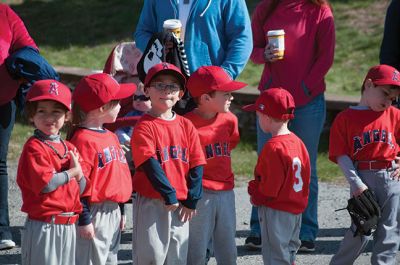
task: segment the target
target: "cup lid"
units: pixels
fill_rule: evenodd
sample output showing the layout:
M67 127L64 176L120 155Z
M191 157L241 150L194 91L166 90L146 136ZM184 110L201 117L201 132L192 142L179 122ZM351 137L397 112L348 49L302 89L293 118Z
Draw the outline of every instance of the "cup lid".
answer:
M167 19L169 20L165 20L163 24L163 28L166 29L174 29L182 27L182 25L180 21L181 20L175 19Z
M280 30L271 30L267 32L267 36L283 35L285 34L284 30L282 29Z

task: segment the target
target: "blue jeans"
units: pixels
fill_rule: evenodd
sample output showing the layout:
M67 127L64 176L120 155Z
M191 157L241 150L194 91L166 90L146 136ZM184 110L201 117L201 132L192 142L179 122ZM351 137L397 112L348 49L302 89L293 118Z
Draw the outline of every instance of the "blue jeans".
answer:
M8 147L9 143L11 134L15 121L16 106L14 101L10 102L0 106L0 240L7 239L12 239L11 230L10 232L9 223L8 196L8 183L7 160Z
M309 153L310 158L311 170L310 191L308 205L302 216L302 222L300 234L300 240L315 241L318 230L318 217L317 213L318 199L318 179L316 169L316 164L318 153L318 147L320 135L322 131L326 116L326 105L324 96L322 93L306 105L295 109L295 118L289 122L289 129L302 139ZM260 227L258 219L258 211L256 207L252 207L250 223L250 236L260 236ZM265 142L271 138L271 134L264 133L260 128L257 121L257 141L258 153L260 153Z

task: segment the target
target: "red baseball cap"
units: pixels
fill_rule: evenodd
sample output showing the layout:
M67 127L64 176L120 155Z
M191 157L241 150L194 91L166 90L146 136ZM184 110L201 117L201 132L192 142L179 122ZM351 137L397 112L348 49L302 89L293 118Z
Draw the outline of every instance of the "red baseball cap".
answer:
M31 87L27 94L26 101L32 102L42 100L51 100L56 101L60 103L65 106L69 110L71 110L71 92L69 88L65 85L55 80L50 79L46 80L40 80L35 82Z
M111 75L103 73L98 73L83 77L79 82L73 92L72 98L75 104L79 105L84 112L88 112L95 109L99 108L109 102L113 100L117 100L125 98L131 96L136 90L136 85L133 83L129 83L119 84Z
M245 111L258 111L271 117L276 119L285 120L294 119L294 111L295 105L294 100L291 94L286 90L280 87L276 88L272 88L268 89L261 93L254 104L247 105L241 108Z
M219 91L228 92L238 90L246 86L248 84L232 80L228 74L221 67L215 66L202 66L195 71L190 77L187 84L187 87L190 93L194 97L198 97L204 94L214 91Z
M185 89L186 81L186 79L179 68L174 65L164 62L157 64L150 68L146 75L144 83L144 87L148 87L153 78L157 75L162 73L175 75L174 76L180 81L183 90Z
M399 86L400 88L400 74L398 70L391 66L387 65L378 65L370 68L364 80L364 84L367 79L371 79L372 83L375 85L390 85Z

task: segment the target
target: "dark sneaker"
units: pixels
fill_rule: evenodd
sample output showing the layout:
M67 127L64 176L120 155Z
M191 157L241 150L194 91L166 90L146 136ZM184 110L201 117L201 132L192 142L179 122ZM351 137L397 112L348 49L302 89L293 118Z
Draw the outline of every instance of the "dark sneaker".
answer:
M15 247L15 242L9 239L4 239L6 240L0 240L0 250L10 249L14 247Z
M250 249L261 249L261 237L251 236L250 236L246 238L245 242L245 246L249 248Z
M315 250L315 243L312 241L301 241L301 245L299 249L299 252L314 252Z

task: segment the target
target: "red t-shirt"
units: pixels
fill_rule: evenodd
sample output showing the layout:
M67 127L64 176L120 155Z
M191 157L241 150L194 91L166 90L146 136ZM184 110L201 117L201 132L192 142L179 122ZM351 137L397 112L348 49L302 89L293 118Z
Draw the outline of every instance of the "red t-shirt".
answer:
M343 155L348 155L354 161L370 161L374 160L383 161L393 161L399 150L399 146L396 139L400 139L400 110L391 106L387 110L380 112L376 112L372 110L360 110L349 108L343 111L337 115L332 125L330 133L329 155L329 159L337 164L337 157Z
M21 210L27 213L30 218L35 219L40 219L65 212L71 212L80 213L82 209L79 192L79 186L75 179L71 179L68 183L60 186L52 192L46 193L41 192L48 184L54 174L70 169L70 155L61 160L52 149L35 137L30 137L24 146L19 161L17 175L17 183L21 189L23 203ZM65 154L64 144L51 142L50 144L57 150L59 154ZM75 148L70 142L64 141L70 151Z
M278 210L289 212L295 214L299 214L303 212L307 205L308 200L310 177L311 171L310 166L309 155L303 142L294 134L291 133L287 135L281 135L273 137L265 144L259 156L255 171L255 178L260 181L259 186L259 190L261 194L267 197L263 204L268 207Z
M79 128L74 134L71 141L78 149L83 160L82 167L84 174L88 179L87 187L81 197L89 197L89 202L94 203L99 203L107 201L111 201L119 203L126 202L130 197L132 193L132 181L128 165L123 151L115 134L107 130L101 131L92 130L83 128Z
M150 198L158 198L162 199L161 195L155 190L144 172L140 167L144 162L151 158L157 159L161 166L172 187L176 190L176 198L179 200L186 200L188 191L187 180L189 170L197 166L204 165L205 161L197 131L191 122L185 118L177 115L174 120L165 120L153 117L146 113L137 124L131 138L132 154L136 170L133 179L133 189L143 196Z
M236 146L240 140L238 128L238 121L236 116L230 112L226 113L218 113L214 119L204 119L193 111L185 115L185 117L192 121L192 122L197 129L199 134L200 140L207 163L204 167L203 176L203 187L212 190L232 190L234 187L234 176L231 165L231 152Z

